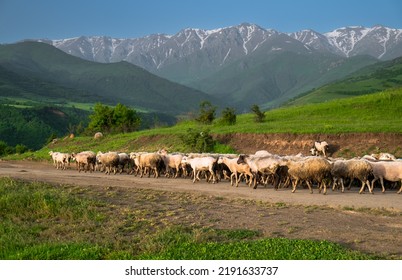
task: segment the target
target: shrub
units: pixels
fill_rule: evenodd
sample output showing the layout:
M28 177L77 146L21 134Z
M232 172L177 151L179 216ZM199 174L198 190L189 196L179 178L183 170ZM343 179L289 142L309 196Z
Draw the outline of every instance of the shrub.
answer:
M199 122L203 124L211 124L215 118L215 115L216 107L212 105L209 101L204 101L200 103L200 111L198 117L195 119Z
M184 144L189 150L199 152L209 152L213 151L215 142L210 134L209 130L205 130L189 128L185 134L184 134L180 137Z
M227 108L224 109L221 114L221 123L225 125L234 125L236 122L236 117L235 110L236 109L227 107Z
M257 106L256 104L251 107L251 111L255 114L254 118L255 122L259 122L260 123L264 121L265 117L265 112L261 112L261 111L258 105Z

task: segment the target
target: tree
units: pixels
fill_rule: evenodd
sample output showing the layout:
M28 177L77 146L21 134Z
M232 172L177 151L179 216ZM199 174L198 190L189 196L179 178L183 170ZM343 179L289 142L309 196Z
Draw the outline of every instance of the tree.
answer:
M96 103L94 107L94 111L92 115L89 116L90 120L88 127L89 131L103 131L119 133L120 132L128 132L137 130L140 125L141 120L136 111L125 106L119 103L114 108L104 105L100 103Z
M100 130L101 131L109 131L111 127L112 123L111 124L112 114L112 109L109 107L100 103L96 103L94 107L94 113L89 116L90 120L88 127L89 130L94 131Z
M265 117L265 112L261 112L261 111L258 105L254 104L251 108L251 111L255 114L254 118L255 122L259 122L260 123L264 121Z
M205 124L211 124L215 118L215 115L216 107L212 105L209 101L204 101L200 103L200 111L198 117L195 119L199 122Z
M113 108L112 127L118 132L124 132L124 133L137 130L139 126L141 121L140 118L135 111L119 103L118 103L114 109Z
M227 107L227 108L224 109L221 114L221 120L222 124L229 125L234 125L236 122L236 117L235 110L236 109Z

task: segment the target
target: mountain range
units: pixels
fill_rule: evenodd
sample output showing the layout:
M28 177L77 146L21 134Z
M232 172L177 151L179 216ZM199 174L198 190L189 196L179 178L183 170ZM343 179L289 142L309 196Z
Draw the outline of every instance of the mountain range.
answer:
M155 34L140 38L120 39L103 36L83 37L55 40L40 40L56 47L67 53L87 60L104 63L127 61L166 79L194 88L219 98L223 98L230 105L241 111L246 111L251 104L258 103L264 108L275 107L300 94L311 89L344 77L365 66L384 60L388 60L402 56L402 30L377 25L370 28L358 26L339 28L327 33L321 34L312 30L305 30L293 33L285 33L270 29L265 29L255 24L244 23L236 26L207 30L191 28L184 29L174 35Z

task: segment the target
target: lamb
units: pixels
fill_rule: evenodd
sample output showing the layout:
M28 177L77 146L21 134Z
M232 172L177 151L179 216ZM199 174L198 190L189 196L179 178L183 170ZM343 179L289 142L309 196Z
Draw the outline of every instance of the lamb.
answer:
M194 184L196 180L200 181L200 180L199 176L201 171L209 171L213 180L213 183L217 182L216 181L216 176L214 171L214 167L217 162L217 159L211 156L199 157L191 158L184 156L182 159L182 164L185 165L187 164L190 165L193 171L193 182Z
M315 141L313 146L310 150L311 154L314 156L318 156L322 154L325 157L327 157L327 154L329 147L328 143L325 141Z
M237 161L238 164L244 163L248 164L253 175L253 188L256 189L257 187L257 177L261 174L267 177L263 182L265 187L270 177L274 177L274 181L275 189L277 188L276 177L276 172L279 167L280 163L280 158L273 156L269 156L259 157L247 155L240 155Z
M246 175L248 175L250 179L249 180L249 186L251 186L253 175L251 172L250 167L248 164L237 163L238 158L230 158L223 156L222 156L218 158L218 164L225 164L229 169L232 173L230 177L232 187L233 185L233 177L235 177L236 183L236 187L238 187L238 182L239 184L240 178L238 177L238 173Z
M398 192L396 193L400 194L402 191L402 162L398 161L381 161L377 162L369 162L372 168L373 172L374 178L371 183L371 192L374 188L374 184L379 178L381 183L383 193L385 192L384 181L384 179L391 182L401 182L401 186Z
M331 172L331 165L328 160L322 158L312 157L308 157L299 161L287 160L283 160L282 165L288 165L288 173L292 180L292 186L293 184L292 193L296 192L295 191L299 181L304 180L307 184L311 194L313 191L311 185L313 181L317 182L319 186L320 193L323 185L324 189L323 194L326 194L326 183L325 181L331 178L330 170Z
M99 151L96 157L97 161L105 167L105 174L111 175L110 174L110 173L112 170L113 169L114 174L116 174L119 163L120 158L117 152L111 152L103 153Z
M341 184L341 191L344 192L344 184L343 180L346 178L350 178L350 183L348 188L349 190L353 179L358 179L362 184L359 193L360 195L364 190L366 184L371 194L372 192L370 187L370 183L368 179L372 174L372 168L370 164L366 160L354 159L349 160L336 160L332 165L331 172L331 176L332 174L334 180L333 185L333 191L335 187L338 180L340 180Z
M84 151L77 154L73 153L72 156L73 159L76 163L77 169L80 173L82 167L85 172L89 170L89 171L93 171L96 163L96 156L94 152L90 151Z

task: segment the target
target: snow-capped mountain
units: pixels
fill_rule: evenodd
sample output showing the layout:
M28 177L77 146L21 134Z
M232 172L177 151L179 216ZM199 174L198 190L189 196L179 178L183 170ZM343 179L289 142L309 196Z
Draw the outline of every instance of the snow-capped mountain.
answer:
M254 51L270 37L280 34L277 31L264 29L254 24L242 24L237 26L210 30L195 29L189 28L181 31L174 35L156 34L147 36L142 38L128 39L118 39L107 37L82 37L58 40L39 40L53 45L69 54L85 59L98 62L116 62L124 60L142 67L154 73L166 65L171 64L197 53L204 53L207 60L205 63L209 63L219 66L239 57L244 56Z
M364 54L385 60L391 59L402 55L402 29L394 29L378 25L371 28L363 27L342 27L327 33L321 34L312 30L304 30L294 33L286 34L270 29L266 29L254 24L243 23L237 26L208 30L190 28L182 30L175 35L155 34L141 38L127 39L119 39L108 37L82 37L58 40L42 40L68 53L88 60L100 62L116 62L124 60L142 67L153 72L157 71L167 65L189 57L189 56L204 53L205 63L211 63L217 66L221 66L228 62L243 56L246 56L255 51L269 40L279 35L290 37L304 44L309 50L314 51L328 52L347 57Z
M328 40L328 42L338 50L338 53L349 57L361 54L366 54L377 58L386 60L395 58L402 55L402 29L393 29L377 25L375 27L369 28L359 26L355 27L346 27L337 29L331 32L325 33L324 35Z
M344 27L322 34L312 30L304 30L293 33L285 33L270 29L266 29L254 24L244 23L239 25L211 30L206 30L191 28L184 29L173 35L155 34L140 38L126 39L119 39L108 37L81 37L58 40L40 40L58 48L69 54L88 60L105 63L124 61L137 65L159 76L197 89L212 95L236 99L236 106L243 109L256 99L266 103L278 100L266 106L272 106L313 88L340 78L367 65L377 62L377 59L388 60L402 56L402 29L394 29L382 26L366 27Z

